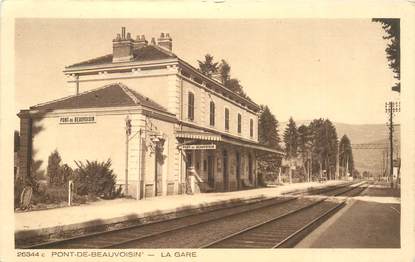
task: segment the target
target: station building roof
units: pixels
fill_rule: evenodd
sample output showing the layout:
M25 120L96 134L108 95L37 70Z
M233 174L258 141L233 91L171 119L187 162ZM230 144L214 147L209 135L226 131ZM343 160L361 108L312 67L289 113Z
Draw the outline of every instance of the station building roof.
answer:
M30 107L31 110L48 110L67 109L90 108L115 107L119 107L140 105L168 113L167 109L157 103L149 98L142 95L121 83L113 83L102 87L84 92L77 95L70 96L37 105Z
M88 68L88 71L92 67L98 67L112 65L121 65L127 63L140 63L152 61L159 61L171 59L177 59L177 61L180 65L199 77L203 78L204 81L211 82L212 84L221 88L231 97L237 101L244 101L241 103L249 105L250 108L257 112L261 109L258 104L257 104L248 97L244 97L228 88L221 83L214 79L201 73L198 69L179 57L171 51L156 44L152 43L141 47L132 49L132 57L131 61L125 62L113 62L114 55L113 53L87 60L67 66L65 68L64 72L67 74L72 74L80 70Z
M171 52L166 51L168 50L163 50L159 48L154 45L148 45L138 49L133 49L133 61L147 61L160 60L172 58L176 58L177 56ZM81 66L91 66L112 63L113 61L113 54L109 54L88 60L87 60L67 66L65 67L68 69Z

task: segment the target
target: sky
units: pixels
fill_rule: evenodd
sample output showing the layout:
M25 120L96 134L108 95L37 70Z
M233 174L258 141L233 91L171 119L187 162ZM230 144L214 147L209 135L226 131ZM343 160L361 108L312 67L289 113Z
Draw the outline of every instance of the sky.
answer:
M195 66L208 53L214 56L216 62L225 59L231 66L231 76L239 79L246 93L258 104L268 105L278 121L285 122L291 117L298 120L308 120L322 117L337 122L356 124L381 124L387 121L384 106L385 101L396 100L400 97L390 90L395 81L392 71L388 67L385 52L387 41L382 38L384 32L379 23L374 23L369 19L225 19L85 19L16 19L15 54L16 112L36 104L69 95L62 69L67 65L112 53L112 40L124 25L132 36L144 34L149 41L153 37L158 37L161 32L170 33L173 39L173 52L186 61Z

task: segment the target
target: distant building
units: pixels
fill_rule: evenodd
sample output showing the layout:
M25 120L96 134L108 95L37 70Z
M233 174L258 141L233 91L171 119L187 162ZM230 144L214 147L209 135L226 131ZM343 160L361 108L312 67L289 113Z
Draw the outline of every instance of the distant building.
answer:
M70 96L34 106L20 112L21 127L20 156L20 175L25 176L30 175L32 159L38 164L39 171L46 170L48 157L56 148L61 155L63 162L73 166L75 160L101 160L111 159L118 184L128 187L128 194L138 198L185 193L187 177L192 173L196 177L202 191L230 191L257 185L257 154L263 152L273 153L277 157L282 156L282 152L258 144L258 119L259 105L229 90L219 82L202 74L195 68L172 53L172 38L167 34L161 34L156 43L154 37L149 45L143 34L133 39L123 28L113 41L113 53L68 66L63 71L67 77L68 89Z

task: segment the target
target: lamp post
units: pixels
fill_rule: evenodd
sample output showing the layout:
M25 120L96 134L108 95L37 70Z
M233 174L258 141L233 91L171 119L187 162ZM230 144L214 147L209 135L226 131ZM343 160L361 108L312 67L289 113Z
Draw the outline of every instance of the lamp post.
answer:
M389 130L390 155L390 171L389 175L390 175L391 188L393 188L393 133L394 129L393 124L393 118L394 114L400 112L400 102L398 101L391 101L385 103L385 113L388 114L389 120L388 124Z

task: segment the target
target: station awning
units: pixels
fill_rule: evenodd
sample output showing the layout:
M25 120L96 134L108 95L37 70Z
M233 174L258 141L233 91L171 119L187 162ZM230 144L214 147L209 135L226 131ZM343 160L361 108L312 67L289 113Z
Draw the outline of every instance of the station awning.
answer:
M258 143L254 143L240 142L233 139L225 138L222 139L223 142L239 146L243 147L250 148L261 151L271 153L277 154L283 156L284 154L284 152L271 148L264 146Z
M242 147L254 149L258 151L262 151L263 152L276 154L282 156L284 155L284 152L271 148L265 146L255 142L251 141L247 141L226 136L209 132L199 131L176 131L176 138L187 139L207 141L214 141L221 142Z
M207 132L197 132L181 131L177 131L176 134L176 138L189 139L201 140L208 141L222 141L222 136L220 135Z

